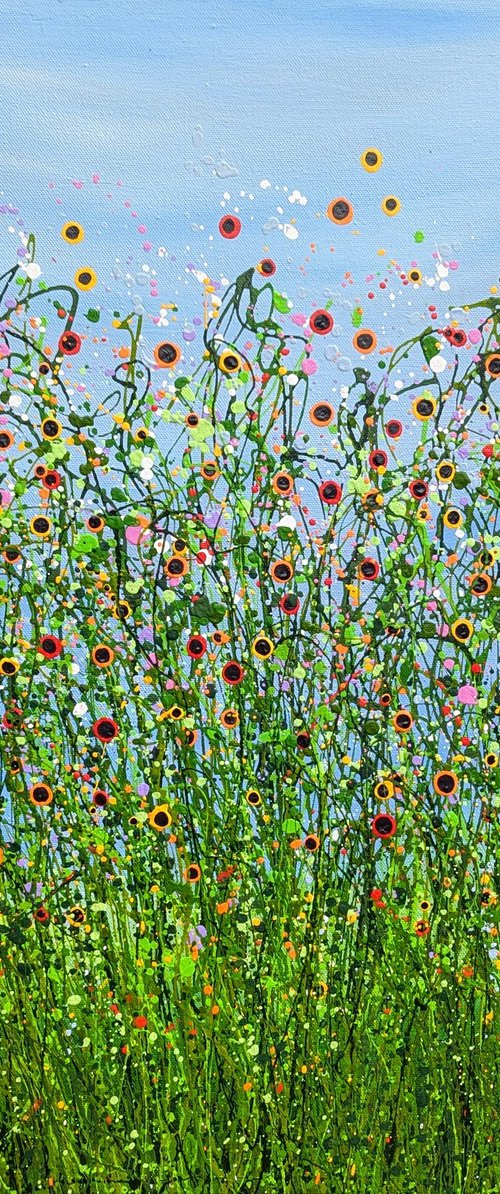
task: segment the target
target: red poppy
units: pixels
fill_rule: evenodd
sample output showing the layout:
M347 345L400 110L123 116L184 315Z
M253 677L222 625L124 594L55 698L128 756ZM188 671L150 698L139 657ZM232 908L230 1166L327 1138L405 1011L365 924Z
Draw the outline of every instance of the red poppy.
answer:
M380 572L380 567L378 563L374 558L367 557L358 564L358 575L361 579L368 580L375 580L378 576Z
M194 635L189 638L187 645L187 651L191 658L199 659L203 656L207 649L207 641L202 635Z
M403 431L403 425L399 420L395 419L391 419L385 426L385 431L389 438L396 439L400 438Z
M22 722L22 716L23 718L22 710L13 704L9 710L5 710L2 719L2 724L5 729L14 730L20 729Z
M456 347L463 347L467 341L467 334L462 329L455 329L448 327L441 332L449 343Z
M92 799L92 804L96 807L104 807L108 804L109 800L109 796L107 792L98 788L93 794Z
M334 320L329 311L322 309L317 309L311 316L309 320L311 331L319 335L326 335L331 331L334 325Z
M219 222L219 231L222 237L226 239L233 239L237 237L241 230L241 222L238 217L232 214L224 215Z
M35 911L33 915L35 920L39 923L43 925L49 923L50 919L50 914L48 910L44 907L40 905Z
M62 480L61 475L57 470L52 469L46 471L43 477L43 484L46 489L53 490L60 486Z
M146 1028L148 1023L147 1017L143 1015L136 1015L133 1019L133 1023L134 1027L139 1029Z
M371 468L377 470L386 468L388 461L388 455L383 449L374 449L369 456L369 463Z
M58 657L62 651L62 641L56 637L50 634L42 635L38 646L38 650L45 658L50 659Z
M371 822L371 826L374 836L382 840L390 838L396 831L396 820L392 815L384 812L376 815Z
M107 744L115 739L119 732L119 728L116 722L111 717L102 717L93 722L92 730L95 736L101 741Z
M58 346L60 352L64 355L75 355L81 350L81 337L72 331L67 331L60 337Z
M257 267L258 272L265 277L269 277L273 276L276 272L277 267L275 263L272 259L268 258L263 258L260 262Z
M336 482L332 480L328 480L321 483L319 487L319 495L321 500L328 505L335 505L340 502L342 495L342 487Z
M417 479L409 483L409 490L413 498L419 501L424 499L428 493L428 486L426 482Z
M279 600L279 607L284 614L288 616L292 616L297 614L300 608L300 601L298 597L292 594L286 594Z
M222 670L222 677L225 683L232 685L236 685L242 682L244 675L244 671L242 667L238 662L232 660L225 664Z

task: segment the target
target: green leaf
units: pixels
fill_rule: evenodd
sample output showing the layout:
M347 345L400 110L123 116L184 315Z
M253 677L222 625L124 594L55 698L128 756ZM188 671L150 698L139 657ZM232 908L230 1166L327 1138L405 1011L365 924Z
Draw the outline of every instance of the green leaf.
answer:
M297 820L293 818L288 818L283 821L282 829L285 834L291 834L296 835L301 833L302 829L301 823Z
M286 314L289 312L290 308L289 300L279 293L280 292L273 291L273 303L275 308L281 313Z
M74 556L84 555L89 553L98 546L94 535L83 533L78 535L73 544L71 550L71 554Z
M195 970L195 964L192 958L187 956L183 956L180 961L180 973L181 977L186 979L191 977Z

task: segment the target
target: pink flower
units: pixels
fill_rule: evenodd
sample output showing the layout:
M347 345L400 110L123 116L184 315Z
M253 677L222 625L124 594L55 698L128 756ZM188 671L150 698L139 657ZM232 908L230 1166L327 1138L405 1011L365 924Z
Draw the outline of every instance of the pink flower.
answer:
M469 684L465 684L458 690L457 697L458 701L466 705L474 705L477 700L477 691L475 687Z
M143 539L148 537L150 533L145 527L140 525L138 526L129 526L126 528L125 535L128 542L134 545L138 545Z

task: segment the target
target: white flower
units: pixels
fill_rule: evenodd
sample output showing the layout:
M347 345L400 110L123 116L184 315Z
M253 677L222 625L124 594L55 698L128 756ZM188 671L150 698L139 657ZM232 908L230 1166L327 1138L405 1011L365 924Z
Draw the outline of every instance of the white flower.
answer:
M445 357L440 354L438 354L430 359L429 364L432 371L436 374L442 373L447 367L447 362Z
M25 272L30 279L33 280L37 279L41 274L41 267L37 263L33 262L24 267Z
M283 527L291 530L295 529L297 524L295 519L290 515L284 515L279 521L277 525L279 527Z
M83 701L76 703L73 709L73 715L78 718L83 718L88 711L88 705Z

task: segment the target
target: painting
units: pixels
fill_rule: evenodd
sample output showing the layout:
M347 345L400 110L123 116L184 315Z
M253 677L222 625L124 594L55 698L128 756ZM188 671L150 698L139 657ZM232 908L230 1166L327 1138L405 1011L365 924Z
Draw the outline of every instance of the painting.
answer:
M500 756L498 662L500 303L497 161L491 138L498 104L498 13L482 0L343 0L109 1L4 0L2 7L0 201L0 1194L308 1194L491 1194L498 1189L498 827Z

